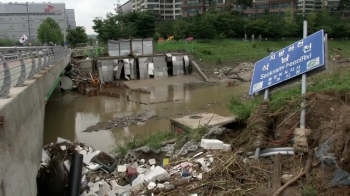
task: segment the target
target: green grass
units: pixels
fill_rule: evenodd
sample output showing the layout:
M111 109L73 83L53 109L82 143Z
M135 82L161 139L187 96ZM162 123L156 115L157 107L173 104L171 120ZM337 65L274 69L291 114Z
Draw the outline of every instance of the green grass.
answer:
M205 127L200 127L200 128L190 131L183 131L181 134L177 133L158 131L150 134L146 136L141 136L137 135L134 137L130 139L123 145L117 145L114 150L115 152L125 154L127 151L135 149L140 147L147 146L152 149L158 149L162 147L164 142L169 140L172 139L176 139L179 145L176 147L179 147L188 141L193 141L198 142L201 140L202 136L206 134L208 129Z
M350 91L350 76L349 72L344 72L342 73L334 73L327 76L323 75L316 77L310 78L309 82L313 83L307 87L307 92L321 92L330 91L339 92ZM284 107L293 100L297 101L302 99L301 94L301 85L293 85L288 88L275 91L276 92L271 93L270 98L269 107L271 112L275 112ZM246 121L249 117L251 113L255 108L262 100L262 96L260 96L245 102L240 101L235 98L231 98L229 105L229 110L234 114L238 116L242 121Z
M230 40L226 40L218 41L219 40L197 41L193 41L189 43L182 41L177 41L158 43L154 43L154 47L156 52L176 51L183 50L193 52L197 59L202 59L202 62L211 63L231 62L235 62L256 61L270 54L271 51L276 51L289 45L293 43L298 40L279 41L245 42L238 40ZM346 57L350 57L350 41L346 40L342 41L334 41L329 40L329 49L334 49L340 48L343 56ZM329 56L334 52L330 50Z
M153 149L158 149L162 146L162 142L172 139L177 136L173 133L169 132L158 131L156 132L150 133L149 135L145 136L136 135L125 143L124 145L120 145L116 146L115 151L124 154L129 150L135 149L140 147L147 146Z

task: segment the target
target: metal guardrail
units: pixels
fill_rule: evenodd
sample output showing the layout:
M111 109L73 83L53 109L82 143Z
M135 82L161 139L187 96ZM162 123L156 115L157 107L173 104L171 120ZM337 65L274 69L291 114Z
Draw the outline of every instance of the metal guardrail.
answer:
M42 70L49 67L53 66L53 63L58 61L67 55L72 51L68 48L60 47L55 47L47 46L45 47L0 47L0 99L8 98L9 91L11 87L23 87L26 79L34 79L34 75L38 73Z

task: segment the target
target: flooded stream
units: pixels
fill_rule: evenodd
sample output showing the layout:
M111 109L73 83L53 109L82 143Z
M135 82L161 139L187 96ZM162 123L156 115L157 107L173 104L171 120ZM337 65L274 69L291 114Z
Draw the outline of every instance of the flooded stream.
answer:
M229 101L230 95L240 97L247 92L250 83L243 83L242 85L233 87L226 87L228 83L217 83L211 84L198 81L185 84L170 83L165 82L157 82L157 85L146 89L152 93L144 94L137 92L125 91L121 91L117 89L109 89L115 91L120 91L122 97L116 98L103 96L91 97L87 97L76 92L62 93L58 87L46 104L45 119L44 145L56 141L58 136L72 141L77 140L82 141L102 151L110 151L115 144L121 144L128 139L136 135L146 135L153 131L162 130L166 131L170 129L170 125L169 118L179 117L188 114L207 112L211 112L225 116L230 116L227 106ZM127 127L109 130L102 130L95 132L82 132L88 127L95 124L100 121L107 121L117 117L135 114L146 111L154 115L158 115L158 118L147 121L145 125L140 126L134 125ZM130 102L126 99L128 94ZM134 103L136 102L141 102L145 104Z

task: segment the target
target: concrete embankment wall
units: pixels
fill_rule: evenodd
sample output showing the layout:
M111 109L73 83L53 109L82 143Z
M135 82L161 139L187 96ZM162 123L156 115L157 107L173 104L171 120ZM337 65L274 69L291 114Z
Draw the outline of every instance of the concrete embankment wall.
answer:
M4 117L4 123L0 125L0 196L37 196L36 178L39 167L42 154L44 124L45 106L45 97L60 74L70 61L70 54L55 63L54 66L41 71L40 74L35 75L36 80L27 80L24 87L10 88L10 98L4 99L0 99L0 117Z

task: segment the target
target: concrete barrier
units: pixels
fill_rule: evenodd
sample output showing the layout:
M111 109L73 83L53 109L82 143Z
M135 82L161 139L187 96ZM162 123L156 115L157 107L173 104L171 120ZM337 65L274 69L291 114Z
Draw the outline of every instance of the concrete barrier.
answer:
M44 124L45 104L45 97L58 77L70 61L70 54L57 61L53 67L46 68L36 75L34 80L27 80L24 87L10 88L9 98L5 99L0 99L0 117L4 117L4 123L0 125L0 196L37 196L36 178L39 167L42 154Z

